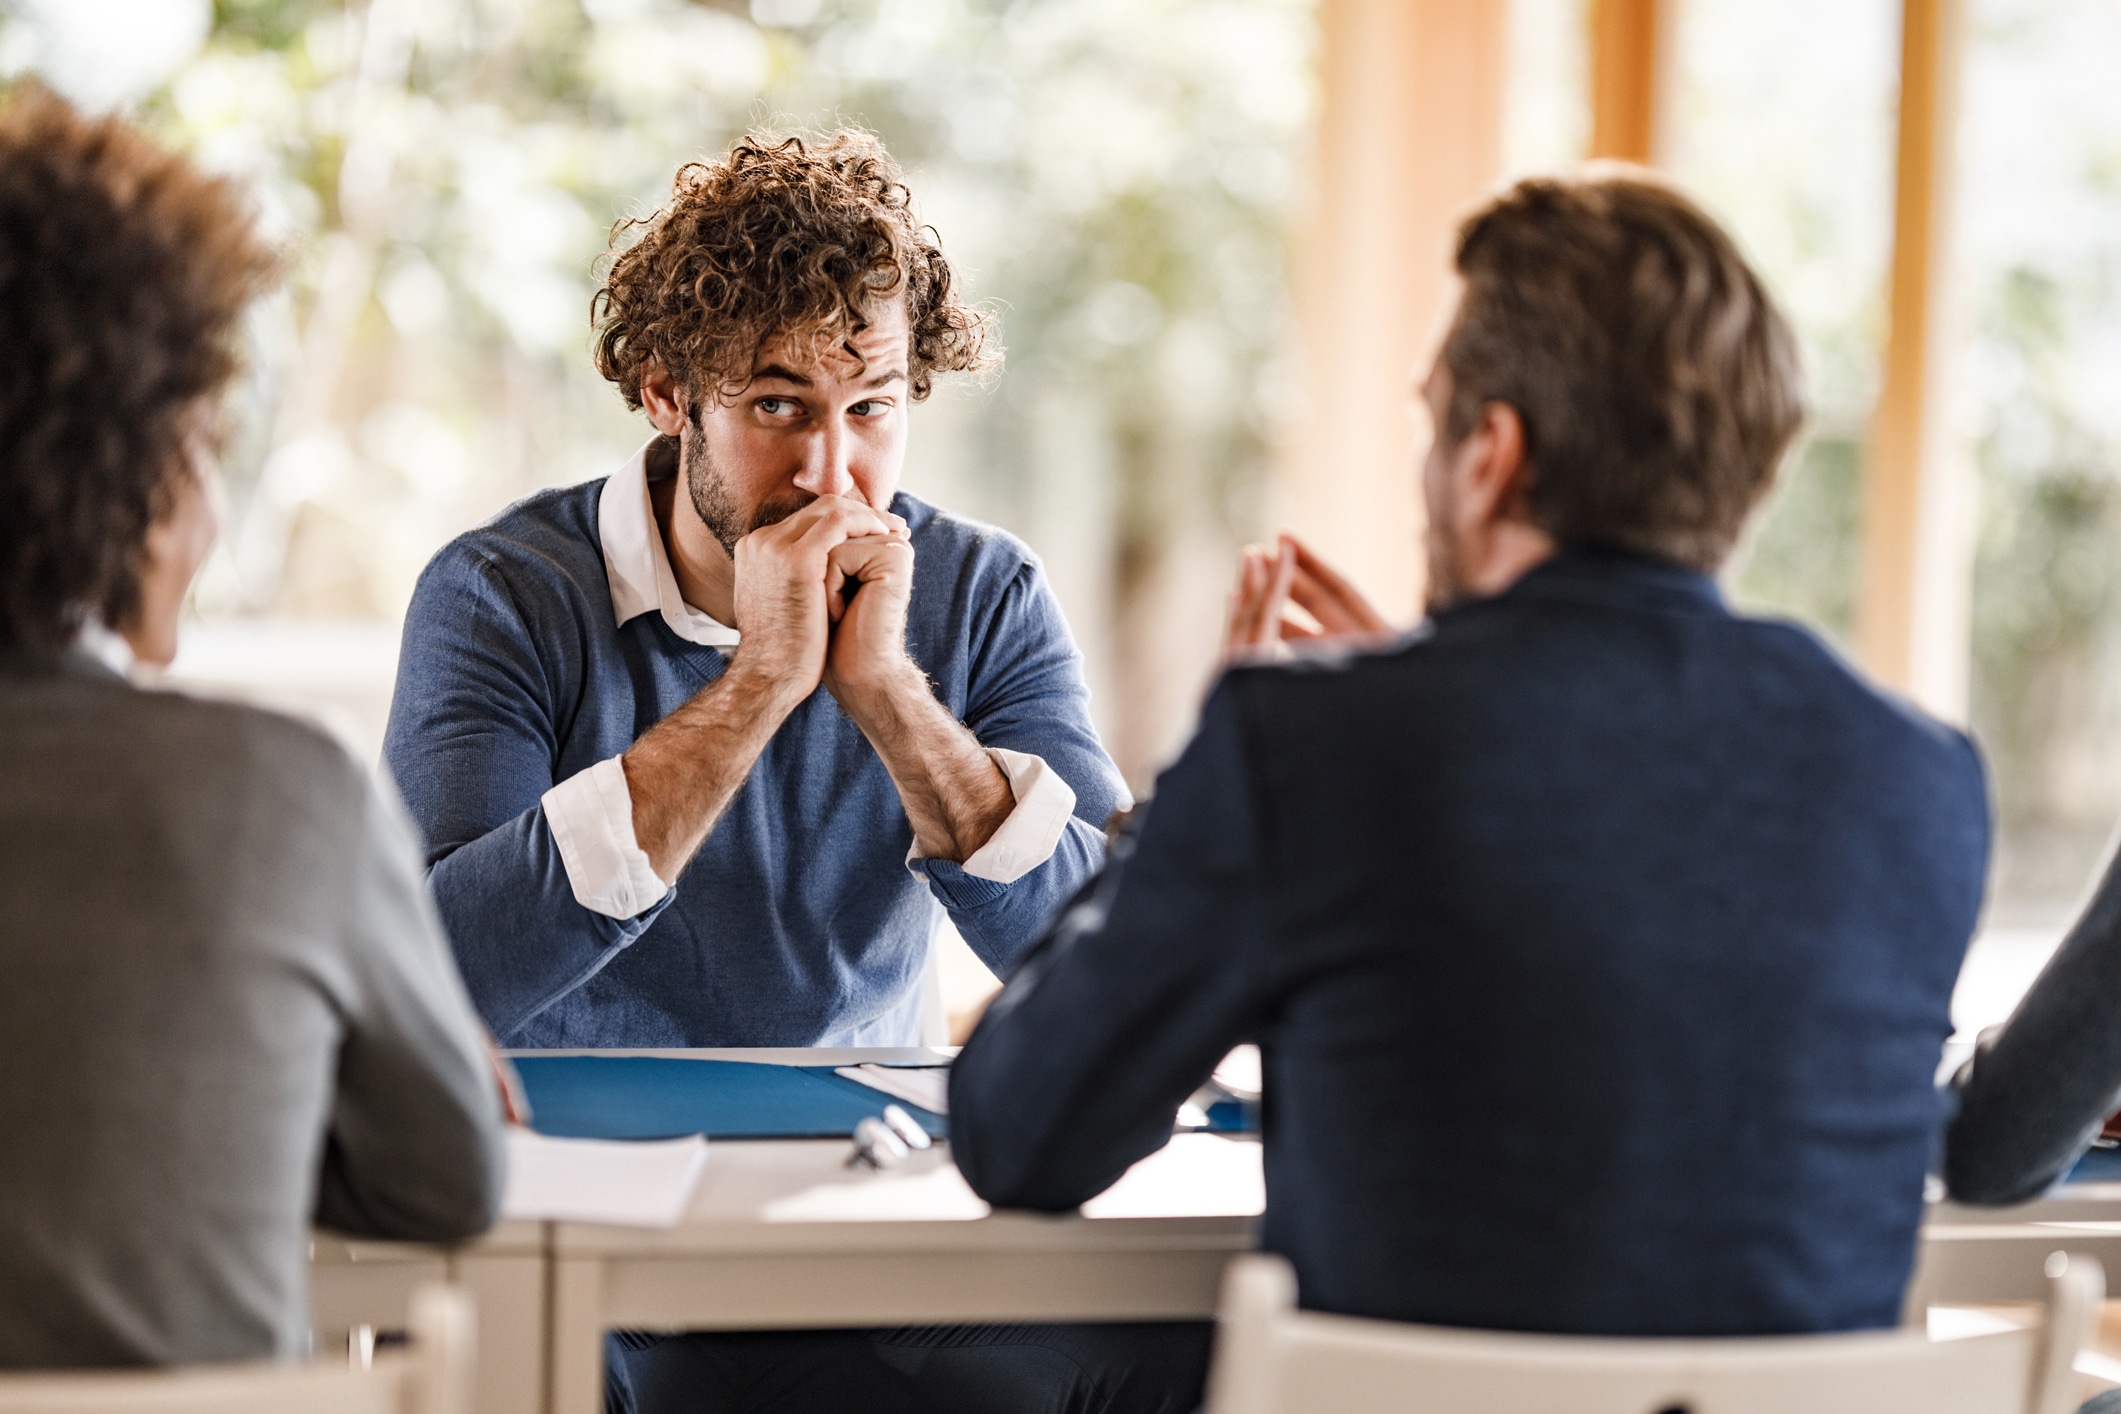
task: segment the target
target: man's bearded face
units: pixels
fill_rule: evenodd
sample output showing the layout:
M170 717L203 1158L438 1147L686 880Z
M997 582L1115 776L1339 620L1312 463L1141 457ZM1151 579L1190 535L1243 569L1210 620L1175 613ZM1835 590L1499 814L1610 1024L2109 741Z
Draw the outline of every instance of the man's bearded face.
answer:
M1448 474L1429 474L1424 476L1426 520L1425 539L1427 568L1426 611L1431 613L1447 608L1465 596L1466 591L1460 543L1455 531L1456 499L1454 484ZM1439 448L1430 452L1431 461L1446 460Z
M902 299L879 306L839 347L819 351L808 341L784 335L761 346L748 382L741 388L696 390L686 410L681 466L686 492L700 519L729 554L752 531L790 517L823 495L849 497L883 511L895 494L904 457L907 431L909 332Z
M698 516L732 558L738 541L752 531L782 521L817 499L815 493L788 487L753 505L745 505L716 461L695 415L694 435L684 439L681 469L687 494Z
M1453 464L1457 448L1452 443L1447 430L1452 385L1449 371L1439 356L1422 385L1420 399L1430 426L1429 446L1423 465L1422 481L1426 522L1424 535L1427 565L1426 611L1433 612L1448 607L1466 594L1463 548L1459 541L1457 498Z

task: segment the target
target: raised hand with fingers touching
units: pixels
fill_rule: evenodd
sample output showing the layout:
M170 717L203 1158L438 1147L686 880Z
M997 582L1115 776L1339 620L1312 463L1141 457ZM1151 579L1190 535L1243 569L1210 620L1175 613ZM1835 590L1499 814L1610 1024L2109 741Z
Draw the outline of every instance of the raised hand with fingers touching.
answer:
M1385 638L1395 630L1346 577L1341 575L1293 535L1281 533L1272 550L1250 545L1241 554L1238 583L1230 594L1224 646L1225 663L1252 661L1274 656L1282 643L1357 643ZM1292 604L1310 617L1315 628L1287 615Z

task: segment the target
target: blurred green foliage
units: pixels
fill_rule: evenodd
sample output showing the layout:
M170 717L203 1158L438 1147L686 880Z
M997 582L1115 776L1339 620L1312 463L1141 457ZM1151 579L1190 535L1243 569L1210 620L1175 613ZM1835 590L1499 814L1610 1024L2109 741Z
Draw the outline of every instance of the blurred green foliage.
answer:
M1971 445L1979 491L1971 628L1971 725L1988 763L2000 824L1993 919L2050 925L2068 917L2121 813L2121 390L2121 96L2105 70L2121 39L2121 9L2092 0L1973 0L1958 165L1958 314L1965 336L1951 399L1952 425ZM1880 337L1883 259L1889 234L1891 135L1891 6L1802 0L1781 15L1734 0L1691 0L1696 43L1712 60L1695 68L1721 83L1694 95L1694 167L1686 171L1750 243L1808 344L1816 412L1813 427L1751 536L1732 585L1739 602L1801 618L1844 647L1852 640L1859 482ZM1828 51L1740 37L1749 25L1808 25L1842 42ZM1828 103L1804 91L1847 61L1868 27L1871 72L1843 74Z
M749 6L662 0L407 0L217 0L209 43L141 107L145 120L261 190L268 221L296 254L294 287L260 322L251 425L228 469L237 528L230 556L202 591L209 610L394 615L433 545L516 494L608 471L643 434L588 364L588 298L612 222L654 209L679 162L718 153L743 130L868 125L892 148L973 294L1000 312L1009 364L996 391L947 394L933 459L962 469L950 484L974 511L1023 529L1037 506L1068 503L1070 467L1096 467L1115 484L1082 493L1111 516L1118 613L1178 519L1245 523L1263 477L1287 326L1282 238L1309 107L1310 10L1299 0L764 0ZM1053 404L1076 410L1097 457L1040 458L1036 412ZM336 286L344 310L319 318Z
M433 547L517 494L607 472L644 434L588 363L588 299L612 222L654 209L680 161L717 152L745 128L867 124L891 145L972 292L1000 312L1009 364L992 387L944 389L918 423L911 482L1026 534L1074 581L1076 629L1122 699L1172 665L1142 627L1177 539L1205 528L1222 540L1254 532L1289 373L1284 238L1300 193L1314 38L1308 0L214 0L210 39L140 109L165 134L251 181L295 261L291 290L259 315L245 429L229 462L234 528L201 593L209 611L395 616ZM2121 11L2098 0L1974 0L1961 168L1964 307L1972 337L1958 417L1976 449L1982 500L1974 601L1972 714L2002 806L2005 896L2049 909L2073 892L2121 802L2121 219L2121 97L2103 67L2121 44ZM1737 602L1798 617L1843 646L1851 634L1862 443L1875 388L1890 210L1896 4L1889 0L1689 0L1682 29L1674 168L1735 230L1801 331L1812 371L1814 419L1730 576ZM26 0L0 0L0 58L25 52L10 29ZM1578 24L1580 6L1554 3L1546 23ZM1156 742L1124 747L1138 775Z

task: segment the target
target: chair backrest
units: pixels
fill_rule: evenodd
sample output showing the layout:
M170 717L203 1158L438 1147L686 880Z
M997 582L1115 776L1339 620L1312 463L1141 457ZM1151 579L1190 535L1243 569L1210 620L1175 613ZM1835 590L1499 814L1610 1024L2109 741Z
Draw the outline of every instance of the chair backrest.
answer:
M0 1414L471 1414L477 1318L470 1297L460 1289L432 1284L414 1292L409 1311L410 1348L380 1354L368 1369L324 1365L254 1364L144 1371L0 1374Z
M2066 1414L2075 1407L2074 1360L2090 1337L2105 1290L2098 1262L2057 1253L2050 1265L2049 1317L2043 1326L1937 1343L1914 1331L1700 1340L1556 1337L1420 1326L1299 1311L1292 1269L1278 1257L1251 1254L1232 1263L1225 1280L1207 1414L1710 1414Z

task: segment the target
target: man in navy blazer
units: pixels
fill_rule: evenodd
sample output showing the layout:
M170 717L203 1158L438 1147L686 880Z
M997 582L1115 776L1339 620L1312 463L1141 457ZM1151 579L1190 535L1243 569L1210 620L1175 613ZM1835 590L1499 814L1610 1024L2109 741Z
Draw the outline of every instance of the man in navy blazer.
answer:
M995 1204L1057 1211L1085 1201L1168 1140L1177 1108L1235 1043L1258 1040L1264 1056L1265 1247L1292 1260L1308 1308L1447 1325L1571 1333L1704 1336L1846 1330L1896 1324L1944 1104L1932 1084L1954 982L1981 898L1990 831L1982 768L1966 737L1869 687L1803 628L1734 614L1713 581L1803 417L1791 332L1725 233L1683 196L1642 176L1524 181L1466 221L1456 251L1459 299L1421 394L1437 432L1424 467L1431 617L1396 639L1347 585L1294 542L1248 557L1232 617L1233 646L1255 660L1284 635L1341 641L1229 670L1135 832L1008 983L956 1063L950 1092L953 1153L972 1187ZM1316 627L1284 626L1291 598Z

